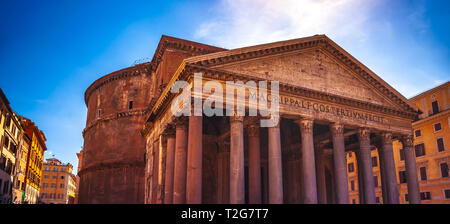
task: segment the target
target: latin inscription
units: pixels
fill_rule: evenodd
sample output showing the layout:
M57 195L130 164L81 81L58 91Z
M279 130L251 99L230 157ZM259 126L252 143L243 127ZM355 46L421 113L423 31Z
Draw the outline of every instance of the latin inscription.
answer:
M381 124L385 123L385 119L380 116L372 114L341 107L325 104L287 96L280 95L279 97L276 96L260 94L259 98L256 93L249 93L249 98L253 99L258 98L259 101L272 102L272 101L277 102L281 105L289 106L308 110L320 113L325 113L347 118L367 121L376 122Z

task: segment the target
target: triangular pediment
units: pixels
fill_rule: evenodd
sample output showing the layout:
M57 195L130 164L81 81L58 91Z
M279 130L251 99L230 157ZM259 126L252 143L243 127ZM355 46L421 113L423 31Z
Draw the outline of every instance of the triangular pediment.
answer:
M276 80L282 83L335 95L389 107L398 107L381 94L377 92L350 70L343 65L340 64L330 56L319 50L306 50L306 51L284 54L249 60L228 64L220 65L214 68L226 71L248 75L270 80Z
M266 44L242 48L189 58L185 60L187 64L198 65L261 78L269 80L277 80L282 83L322 92L386 107L412 112L417 111L414 105L389 85L324 35L315 36Z

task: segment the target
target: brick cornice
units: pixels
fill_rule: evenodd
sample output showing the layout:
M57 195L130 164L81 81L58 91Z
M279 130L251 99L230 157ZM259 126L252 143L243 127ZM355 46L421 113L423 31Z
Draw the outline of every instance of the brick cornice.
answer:
M137 110L121 112L114 113L110 115L106 116L103 117L95 120L86 126L82 133L83 137L85 137L85 133L91 129L93 127L98 125L99 123L109 121L115 120L128 117L135 116L145 116L148 112L148 110L144 109L146 110Z
M105 163L101 163L95 164L85 168L83 168L76 174L82 176L83 175L87 172L97 171L99 170L115 168L134 167L139 167L144 168L145 166L145 162L143 161L134 161L130 162L117 162Z
M93 92L99 88L109 83L126 78L140 75L149 73L150 71L149 64L151 63L146 62L148 63L144 63L136 65L132 67L125 68L114 72L104 76L100 78L95 81L86 89L85 94L85 103L87 107L88 105L89 99Z

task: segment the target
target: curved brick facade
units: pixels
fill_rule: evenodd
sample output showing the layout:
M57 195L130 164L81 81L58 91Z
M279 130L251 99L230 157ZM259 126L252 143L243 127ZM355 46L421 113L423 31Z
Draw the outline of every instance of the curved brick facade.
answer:
M82 168L79 173L80 179L79 203L143 203L144 197L144 164L145 142L140 133L151 97L151 75L148 62L114 72L97 80L86 90L85 101L88 109L86 127L83 132L84 142L84 151L82 163Z

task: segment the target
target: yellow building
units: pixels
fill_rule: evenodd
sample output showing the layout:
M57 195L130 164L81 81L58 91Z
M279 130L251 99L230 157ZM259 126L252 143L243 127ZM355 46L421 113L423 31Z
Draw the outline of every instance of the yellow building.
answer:
M419 182L421 202L425 204L443 203L450 204L450 180L449 176L450 154L450 92L450 81L439 86L424 92L410 99L419 109L423 113L412 123L414 134L414 149L416 157L417 171ZM393 141L394 159L396 168L400 203L408 203L407 186L407 178L402 144L398 141ZM347 152L347 164L349 195L350 203L356 204L360 203L358 175L358 166L355 152ZM380 163L378 151L374 145L371 152L375 187L377 202L383 203L382 184L382 180L380 172Z
M413 122L414 136L414 145L422 203L450 203L450 180L449 176L450 154L450 94L450 81L446 83L422 93L410 99L411 102L415 103L422 113L417 120ZM394 145L394 157L398 174L398 178L401 183L399 189L401 203L407 203L407 191L406 180L404 172L405 168L401 144L397 142Z
M42 170L44 154L46 150L46 139L44 133L40 130L38 128L35 123L25 117L21 117L21 122L26 134L30 139L30 146L27 155L26 177L25 184L25 191L22 197L24 203L29 203L31 204L38 203L40 187L40 185L42 178Z
M77 188L75 175L72 174L73 166L69 163L63 164L58 160L54 158L46 159L46 163L44 163L43 180L41 186L41 194L40 198L43 203L60 204L70 204L74 203L76 188Z
M18 152L17 158L16 175L15 193L14 198L16 198L15 203L19 204L23 203L24 199L25 191L25 185L26 173L28 154L30 147L31 143L30 139L26 133L25 132L22 136L22 143Z

